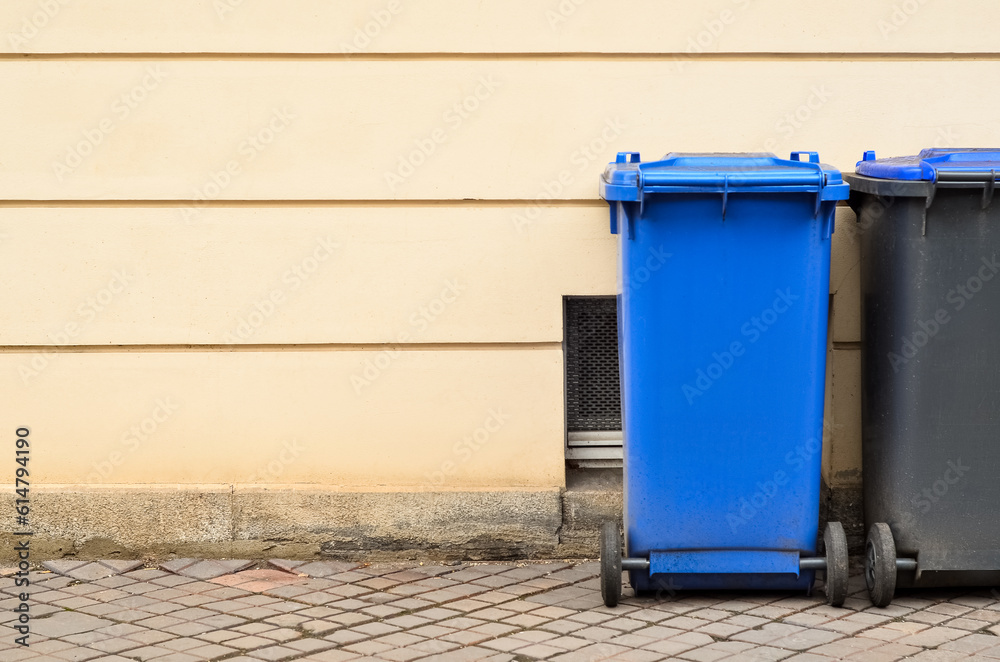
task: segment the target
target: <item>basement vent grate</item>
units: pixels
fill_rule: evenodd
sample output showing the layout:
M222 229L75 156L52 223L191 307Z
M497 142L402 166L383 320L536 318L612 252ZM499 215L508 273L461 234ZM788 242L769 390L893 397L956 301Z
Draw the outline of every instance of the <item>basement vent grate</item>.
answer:
M617 333L617 305L615 297L565 297L567 426L569 432L618 431L622 430Z

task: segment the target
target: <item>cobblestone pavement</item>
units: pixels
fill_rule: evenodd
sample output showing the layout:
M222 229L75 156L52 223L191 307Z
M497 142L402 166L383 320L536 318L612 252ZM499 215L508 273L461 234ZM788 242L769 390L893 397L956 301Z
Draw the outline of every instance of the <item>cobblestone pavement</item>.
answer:
M128 561L85 562L65 560L45 563L46 571L31 572L30 648L15 645L18 595L10 569L0 581L0 661L154 660L158 662L307 660L316 662L442 660L456 661L621 660L640 662L669 659L711 662L718 660L791 660L805 662L840 659L880 662L906 658L925 661L1000 660L1000 593L983 590L900 591L891 607L879 610L870 605L859 577L852 578L853 593L843 610L826 607L820 590L813 597L783 593L686 593L638 600L627 587L622 605L609 610L600 603L597 563L534 563L443 565L367 565L337 562L291 562L203 561L182 558L152 568Z

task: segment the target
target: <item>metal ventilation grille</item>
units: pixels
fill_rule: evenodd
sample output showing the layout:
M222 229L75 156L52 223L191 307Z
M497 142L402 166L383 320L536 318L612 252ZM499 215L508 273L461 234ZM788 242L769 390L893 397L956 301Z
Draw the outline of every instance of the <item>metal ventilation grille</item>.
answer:
M619 375L617 329L617 306L615 297L566 297L565 304L567 403L567 423L569 432L618 431L622 430Z

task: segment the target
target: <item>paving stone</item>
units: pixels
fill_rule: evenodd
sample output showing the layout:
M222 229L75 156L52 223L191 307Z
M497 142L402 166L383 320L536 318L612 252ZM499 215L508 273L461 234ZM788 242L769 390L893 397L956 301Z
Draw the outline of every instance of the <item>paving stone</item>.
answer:
M144 629L140 632L127 635L128 638L142 643L148 645L156 644L174 638L169 634L152 630Z
M620 631L600 626L591 626L574 632L574 636L585 638L592 641L604 641L621 635Z
M145 647L129 650L129 658L143 662L167 655L173 653L170 649L154 646L143 646Z
M261 660L274 661L289 659L301 655L301 651L291 648L283 646L271 646L256 650L248 654L250 657Z
M234 573L253 565L253 562L248 560L202 560L177 570L175 572L184 576L202 580L208 580L225 575Z
M767 646L760 646L749 649L743 651L734 656L724 659L728 661L744 660L753 661L771 661L784 660L794 655L794 651L789 651Z
M447 641L460 644L466 646L481 643L491 639L492 635L482 633L476 629L470 629L468 630L459 630L447 635L442 636L441 639ZM529 643L521 640L525 644Z
M935 604L927 607L925 611L944 614L951 616L959 616L972 611L972 607L946 602Z
M95 601L81 596L75 596L54 601L50 603L63 609L78 610L83 607L99 604Z
M739 632L746 630L748 628L729 624L716 622L697 628L695 631L719 638L727 638Z
M951 619L952 617L948 615L924 610L925 611L918 611L905 616L906 620L914 621L934 625L939 624Z
M213 626L198 623L188 622L177 625L164 628L165 631L174 634L187 637L205 633L214 629Z
M908 659L921 662L953 662L957 660L964 660L970 657L966 654L952 651L942 650L927 650L917 654Z
M538 659L549 659L555 655L565 653L562 649L544 644L532 644L517 651L518 656L525 656Z
M72 634L93 631L112 624L111 621L78 612L62 611L45 618L36 618L32 620L31 629L33 634L44 637L59 638Z
M251 635L244 636L232 639L226 642L227 645L242 650L250 650L274 644L272 640L263 637Z
M101 560L100 563L113 570L116 575L132 571L143 567L144 562L140 560Z
M868 662L893 662L923 651L920 647L904 645L896 643L889 643L881 646L856 653L846 658L853 661Z
M801 612L790 614L782 619L782 622L808 627L815 627L831 621L832 619L827 616L815 613Z
M1000 646L1000 642L996 636L980 634L972 634L940 645L938 649L961 652L969 654L973 654L994 647Z
M306 561L281 559L271 559L267 561L269 565L281 570L288 572L294 572L297 567L304 565L307 563Z
M181 637L179 638L170 640L160 644L162 647L181 652L187 651L193 648L204 646L204 642L195 638L185 637Z
M214 660L235 653L236 649L217 644L202 645L202 646L190 649L186 651L189 655L193 655L202 660Z
M346 612L327 618L332 622L338 623L344 625L355 625L373 620L371 616L364 614L350 612Z
M233 630L247 634L257 634L275 629L279 627L269 623L247 623L233 628Z
M249 606L267 606L282 602L280 599L264 595L245 595L234 598L234 601Z
M19 662L23 660L38 660L38 656L28 648L13 648L15 649L1 650L0 651L4 654L5 662ZM49 659L55 660L59 660L60 658L53 656Z
M803 631L771 641L770 645L775 647L801 651L834 641L844 636L839 633L820 630L803 630Z
M110 567L101 563L94 562L88 563L65 572L66 575L75 579L88 582L109 577L119 573Z
M166 561L159 564L158 568L167 572L176 573L183 569L191 566L199 562L199 559L191 558L180 558Z
M303 653L309 653L332 648L336 645L323 639L310 638L285 642L284 646L294 649Z
M918 646L926 648L933 648L965 636L967 632L959 629L942 626L935 626L924 630L915 634L897 640L897 643L905 645Z
M89 646L94 649L99 650L105 653L117 653L131 649L139 648L143 645L138 642L122 637L112 637L105 640L91 643Z
M337 631L325 636L324 639L339 645L343 645L352 643L367 639L369 635L351 630L339 630Z
M663 655L649 651L641 650L631 650L617 655L610 659L620 662L654 662L665 659Z
M986 621L992 623L1000 622L1000 604L997 609L992 606L985 609L977 609L962 616L965 618L980 620Z
M299 565L294 568L294 572L312 577L326 578L338 575L342 575L358 567L358 564L342 562L322 561L318 561ZM363 580L364 576L358 576L357 580ZM351 581L352 579L345 578L341 581Z
M122 590L134 595L139 595L156 592L157 591L164 590L164 587L154 583L142 581L143 582L136 582L123 586ZM137 572L144 572L147 570L145 569Z
M331 650L309 655L301 659L310 662L345 662L348 660L355 660L359 658L356 654L341 650ZM228 662L236 662L239 658L231 658Z
M31 641L29 649L37 654L49 654L57 651L64 650L73 646L72 644L54 639L49 639L37 642ZM0 649L2 649L3 645L0 645ZM6 640L2 643L8 643Z
M946 622L947 627L961 629L969 631L977 631L985 628L989 626L990 622L973 619L962 617L950 620Z
M376 617L380 619L399 614L405 611L404 609L397 607L393 607L385 605L375 605L375 606L363 608L362 612Z
M263 592L267 595L282 598L294 598L307 594L322 595L321 593L313 591L312 589L302 585L288 584L266 589Z
M42 566L52 572L64 575L74 569L85 565L89 562L72 559L61 559L57 560L46 561L42 562Z
M298 631L288 628L276 628L259 633L261 634L259 635L278 642L284 642L296 638L301 635Z
M162 657L156 658L157 662L200 662L200 659L196 656L185 653L174 653Z
M66 662L84 662L105 657L104 652L86 647L77 647L53 653L51 657L58 658Z
M196 635L196 637L202 640L215 643L225 642L242 636L240 633L227 630L215 630L200 635Z
M780 607L772 605L764 605L744 612L749 615L760 617L770 620L781 618L798 610L786 607ZM696 611L689 615L696 615Z

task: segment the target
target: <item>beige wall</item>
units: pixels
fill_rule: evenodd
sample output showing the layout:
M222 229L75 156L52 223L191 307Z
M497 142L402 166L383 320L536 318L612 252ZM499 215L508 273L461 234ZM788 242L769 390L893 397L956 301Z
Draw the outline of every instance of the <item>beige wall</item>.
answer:
M897 155L934 145L988 145L1000 142L996 105L998 4L987 0L813 3L748 0L621 3L593 0L299 2L220 0L92 0L7 0L0 9L0 199L0 310L1 426L30 425L38 441L34 479L47 484L210 485L212 491L244 483L378 490L557 488L563 485L562 295L614 293L614 247L596 178L617 150L641 150L647 159L671 150L818 150L825 160L849 171L866 148ZM850 212L842 208L835 237L825 477L831 485L857 485L860 465L858 253ZM510 415L500 424L489 420L495 410Z
M72 0L5 0L4 24L10 35L0 47L0 52L44 53L354 53L353 48L369 53L633 53L672 54L698 50L721 53L996 53L995 36L989 28L1000 18L1000 7L990 0L906 1L842 0L836 3L804 3L794 0L683 0L666 5L660 0L635 0L625 6L614 0L487 0L471 3L466 0L438 0L411 3L404 0L294 0L174 0L168 4L151 0L91 0L79 6ZM45 26L34 38L24 23L38 13L41 4L56 5L55 18L34 21ZM356 32L368 28L370 42L365 44Z
M616 247L608 230L606 204L596 202L534 209L524 204L336 205L225 206L201 209L190 224L176 206L0 207L1 280L18 285L0 290L0 308L20 311L3 325L4 345L158 345L221 344L297 346L302 344L439 343L562 343L562 296L613 293ZM538 211L532 223L520 226L514 219ZM102 293L107 303L88 304Z
M0 116L13 130L0 145L0 197L23 200L405 200L593 200L597 176L620 147L641 151L650 159L667 151L766 150L784 154L807 146L835 165L850 169L867 148L886 154L909 153L932 144L989 144L998 128L996 112L984 99L984 81L1000 79L1000 61L761 58L690 59L600 56L573 58L396 57L372 59L251 57L235 59L156 57L0 59L5 94L0 99Z
M49 363L25 386L15 371L31 355L7 351L0 358L0 372L9 421L27 421L37 446L32 459L35 480L41 484L298 483L359 488L394 486L419 490L497 486L541 488L560 484L563 479L560 441L564 418L558 393L563 382L561 349L557 343L522 347L383 348L373 345L346 349L254 349L242 351L156 349L61 352L44 357Z

